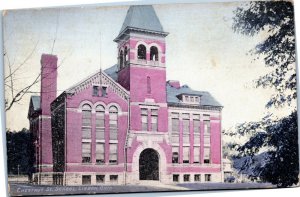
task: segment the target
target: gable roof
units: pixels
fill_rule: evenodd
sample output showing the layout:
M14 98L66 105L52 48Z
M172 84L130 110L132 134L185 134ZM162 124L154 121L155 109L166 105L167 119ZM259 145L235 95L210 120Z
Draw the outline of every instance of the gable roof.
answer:
M130 6L127 12L127 14L120 31L119 34L115 40L119 40L117 39L128 29L130 29L140 31L146 31L154 33L160 33L166 35L167 35L166 31L165 33L162 26L160 22L152 5L132 5L134 6Z
M31 103L32 101L33 108L35 111L40 109L40 96L31 96L30 101Z
M110 85L112 89L113 87L113 92L117 93L119 96L126 100L128 100L129 96L129 92L123 87L120 84L116 82L117 78L117 73L114 73L116 69L116 65L115 65L110 68L105 70L113 69L109 72L110 76L104 71L100 69L100 72L99 70L92 74L87 77L69 88L65 90L62 94L64 93L71 94L76 94L86 89L93 84L99 84L99 86L102 82L103 84Z
M34 114L38 114L41 108L40 107L40 96L31 96L30 99L28 112L27 117L28 119L34 116Z
M203 91L196 91L191 89L191 88L186 85L181 86L180 88L176 88L172 86L167 82L166 88L167 90L167 100L168 104L182 105L183 106L187 104L182 103L178 96L184 94L198 96L200 96L200 101L199 106L208 106L219 107L223 107L209 92Z
M118 69L118 65L116 64L104 70L105 73L115 81L117 81L118 77L117 71Z

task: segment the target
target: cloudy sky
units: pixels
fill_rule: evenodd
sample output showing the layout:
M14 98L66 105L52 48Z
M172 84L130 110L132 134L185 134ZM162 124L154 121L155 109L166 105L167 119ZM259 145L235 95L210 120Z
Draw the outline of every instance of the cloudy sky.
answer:
M265 38L266 34L260 34L254 37L248 37L234 33L231 27L232 23L233 12L239 4L235 3L203 3L199 4L179 4L153 5L165 31L170 33L166 38L167 48L166 54L167 80L180 80L182 85L187 84L195 90L209 91L224 107L223 112L223 128L226 129L245 121L258 120L266 114L265 105L273 92L269 89L253 88L252 81L268 71L261 60L252 61L254 57L247 54L255 45ZM86 7L6 11L4 17L4 45L11 63L16 67L33 51L32 55L15 75L15 89L19 89L30 83L40 72L40 57L42 53L51 53L57 55L59 60L58 79L58 94L80 80L99 69L100 63L104 69L114 65L117 61L117 45L112 41L118 34L125 18L129 6L116 6L112 7ZM27 113L30 96L39 94L33 93L25 96L23 100L7 112L7 128L18 130L24 127L28 127ZM270 110L279 116L290 113L290 109ZM31 91L39 92L39 83ZM102 49L101 54L102 60L100 61L100 44ZM6 74L8 70L6 66Z

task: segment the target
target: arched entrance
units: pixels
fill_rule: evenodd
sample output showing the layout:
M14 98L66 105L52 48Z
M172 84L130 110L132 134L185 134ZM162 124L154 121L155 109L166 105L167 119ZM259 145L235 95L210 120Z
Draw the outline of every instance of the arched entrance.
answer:
M142 151L139 158L139 179L142 180L159 180L159 154L153 149L152 149L149 148Z

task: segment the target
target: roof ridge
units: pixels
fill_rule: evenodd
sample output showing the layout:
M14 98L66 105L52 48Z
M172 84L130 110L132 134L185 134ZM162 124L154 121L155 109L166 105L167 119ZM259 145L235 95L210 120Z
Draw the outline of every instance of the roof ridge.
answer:
M143 31L147 30L147 32L150 32L156 34L160 34L167 35L168 33L164 31L163 27L152 5L131 5L128 10L120 31L119 32L118 36L113 40L117 41L128 29L132 29L136 31Z

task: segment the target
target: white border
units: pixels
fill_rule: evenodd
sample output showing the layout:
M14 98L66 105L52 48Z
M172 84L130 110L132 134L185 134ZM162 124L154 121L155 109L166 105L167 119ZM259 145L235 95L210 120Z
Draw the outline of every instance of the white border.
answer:
M153 4L183 2L187 3L213 2L208 0L190 0L186 1L182 0L147 0L142 1L124 0L53 0L49 1L35 0L1 0L0 10L11 9L31 8L46 7L52 7L72 5L92 5L98 3L104 3L105 6L111 5L122 4L124 5L141 3L139 4ZM296 188L278 189L252 190L221 191L199 192L186 192L148 193L133 194L111 195L104 195L107 196L120 196L124 197L139 196L147 197L158 196L167 196L190 197L195 197L200 195L204 195L210 197L214 196L231 197L237 197L244 196L242 197L255 196L299 196L300 192L300 187ZM0 143L4 146L0 146L0 186L1 196L7 195L7 191L6 184L7 186L6 171L6 148L4 144L6 141L5 135L5 131L4 104L4 89L3 80L0 80L0 104L1 108L0 119L0 127L2 131L2 136L0 139ZM298 39L300 39L300 24L298 19L300 19L300 5L299 1L294 1L295 7L296 31L297 44L299 44ZM3 79L3 66L2 29L2 25L0 25L0 67L1 65L0 74L0 78ZM242 0L212 0L215 2L225 2L240 1ZM299 73L298 60L297 63L297 77L298 83L297 88L299 91ZM0 18L0 24L2 24L2 12ZM300 57L299 50L297 50L297 57ZM300 120L298 111L298 122ZM300 94L298 90L298 97L299 99ZM103 195L92 195L95 196L105 196ZM298 107L300 103L298 99L298 101ZM299 145L300 143L300 137L299 140ZM88 196L84 195L83 197ZM78 195L75 197L79 197Z

